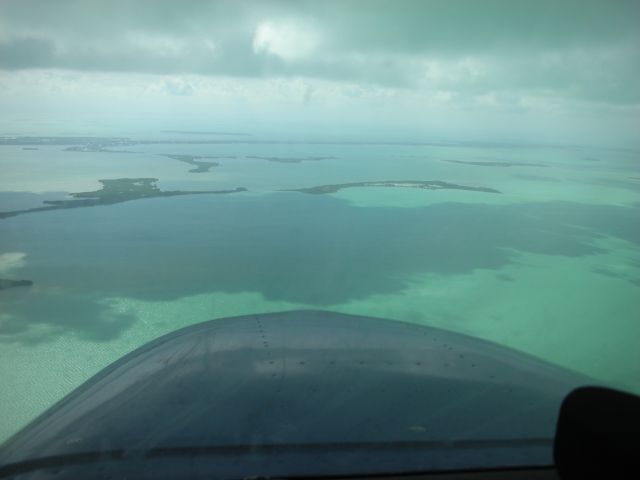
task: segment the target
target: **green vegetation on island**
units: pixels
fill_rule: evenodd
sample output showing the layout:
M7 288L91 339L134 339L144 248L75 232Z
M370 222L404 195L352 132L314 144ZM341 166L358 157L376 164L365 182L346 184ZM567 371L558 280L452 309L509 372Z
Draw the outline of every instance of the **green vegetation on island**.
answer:
M204 194L225 194L246 191L245 187L238 187L232 190L177 191L162 191L156 186L157 178L121 178L119 179L104 179L99 181L102 185L101 189L96 191L75 193L69 194L74 198L67 200L52 200L44 201L46 206L7 212L0 212L0 219L27 213L62 209L108 205L146 198L165 197Z
M284 191L293 191L314 194L326 194L335 193L345 188L364 187L410 188L418 189L437 190L447 189L464 190L489 193L502 193L499 191L491 188L483 187L459 185L441 181L420 181L404 180L394 181L389 180L385 181L354 182L341 184L323 185L305 188L281 190Z

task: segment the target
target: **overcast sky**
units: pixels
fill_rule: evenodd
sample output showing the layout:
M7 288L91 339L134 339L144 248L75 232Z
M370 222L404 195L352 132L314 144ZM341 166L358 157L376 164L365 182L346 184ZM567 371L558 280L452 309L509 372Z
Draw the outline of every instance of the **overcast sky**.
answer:
M146 121L166 128L200 125L208 128L230 126L306 127L326 129L327 133L351 131L457 138L630 145L639 142L640 115L640 0L521 1L517 0L331 1L183 1L0 0L0 107L5 116L1 129L19 128L37 118L122 119L119 125Z

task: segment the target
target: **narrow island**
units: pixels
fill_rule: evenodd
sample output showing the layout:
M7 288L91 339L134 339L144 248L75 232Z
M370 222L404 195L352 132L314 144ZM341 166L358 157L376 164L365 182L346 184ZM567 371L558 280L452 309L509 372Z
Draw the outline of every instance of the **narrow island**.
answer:
M442 160L449 163L469 165L477 166L492 167L516 167L520 166L525 167L547 167L547 165L535 163L507 162L509 161L472 161L450 160Z
M265 156L246 156L245 158L251 159L255 159L264 160L271 162L294 164L300 163L308 161L319 161L333 159L337 157L319 156L293 157L287 157Z
M501 193L500 191L490 188L485 187L469 186L454 184L442 181L424 181L404 180L394 181L388 180L386 181L379 181L357 182L339 184L323 185L305 188L280 190L283 191L292 191L313 194L329 194L338 192L340 190L348 188L367 187L405 188L433 190L451 189L491 193Z
M11 288L31 286L33 285L33 281L27 280L0 279L0 291L5 290Z
M104 179L98 181L103 185L100 190L89 192L71 193L72 200L48 200L43 202L46 206L14 211L0 212L0 219L27 213L64 209L105 205L110 205L145 198L166 197L205 194L226 194L247 191L243 186L230 190L176 191L162 191L156 186L157 178L120 178L118 179Z
M209 156L199 156L185 155L163 154L161 156L186 163L196 167L196 168L189 170L190 173L202 173L209 172L211 168L219 166L219 162L212 162L202 161L199 159L208 159L219 158L221 157Z

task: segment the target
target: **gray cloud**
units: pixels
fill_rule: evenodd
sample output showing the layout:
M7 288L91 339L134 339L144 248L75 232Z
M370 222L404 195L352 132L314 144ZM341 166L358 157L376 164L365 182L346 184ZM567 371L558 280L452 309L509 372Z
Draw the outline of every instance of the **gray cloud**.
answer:
M52 68L89 71L171 74L183 73L245 77L285 77L298 76L394 86L449 90L467 94L481 94L494 91L527 91L614 104L640 104L640 89L633 80L640 75L640 2L620 0L610 2L586 0L548 1L517 1L382 0L298 1L134 1L114 0L107 2L73 0L52 2L11 0L0 3L0 69Z
M6 69L17 69L34 67L43 68L54 66L55 45L49 38L29 37L15 37L0 43L0 66Z
M338 44L349 44L358 48L377 49L385 51L454 52L470 54L494 49L506 51L516 49L523 52L545 49L572 48L590 45L616 43L630 35L637 39L637 25L640 18L640 4L634 0L617 0L609 2L594 0L485 0L481 1L469 0L412 0L396 2L377 0L366 2L347 0L344 15L336 15L333 19L338 34L334 37ZM331 21L332 13L329 8L322 10L325 22Z

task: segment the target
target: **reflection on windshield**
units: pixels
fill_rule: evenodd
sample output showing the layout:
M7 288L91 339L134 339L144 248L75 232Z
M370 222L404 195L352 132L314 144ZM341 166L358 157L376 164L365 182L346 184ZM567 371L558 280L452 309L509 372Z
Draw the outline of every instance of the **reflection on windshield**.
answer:
M640 273L640 168L637 138L639 92L632 80L638 75L637 3L555 2L399 2L248 2L126 3L5 1L0 8L0 306L0 442L8 438L98 371L149 341L192 324L232 316L303 310L318 310L396 320L487 340L555 365L572 378L588 378L640 393L640 352L637 348ZM338 341L341 323L328 313L323 338ZM391 386L411 373L402 369L384 372ZM395 343L394 358L410 350L410 340ZM373 442L374 431L355 432L360 442ZM469 440L442 435L436 441ZM544 415L552 423L555 413L551 406ZM404 387L399 384L388 391L398 396ZM365 321L361 335L373 335ZM308 414L321 416L321 405Z

